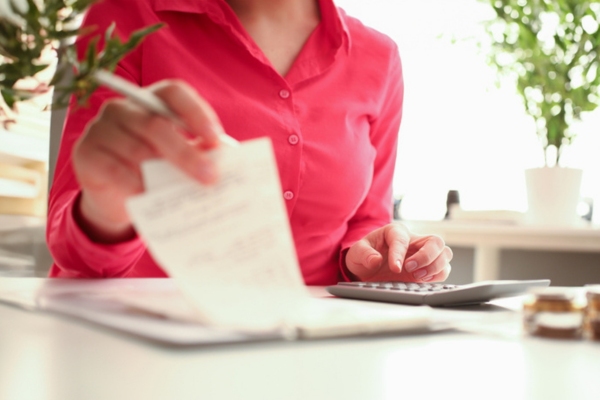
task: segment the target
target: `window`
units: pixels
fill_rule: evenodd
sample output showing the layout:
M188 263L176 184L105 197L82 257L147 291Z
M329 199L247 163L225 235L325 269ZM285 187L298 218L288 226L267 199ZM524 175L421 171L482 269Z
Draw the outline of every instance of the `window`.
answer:
M496 75L477 46L477 38L484 34L480 21L490 16L488 6L476 0L423 0L419 1L359 0L337 0L338 5L370 26L390 36L398 44L403 64L405 84L405 99L394 188L395 195L403 195L402 214L407 219L443 219L447 190L459 190L462 206L466 209L497 209L526 211L525 168L541 166L543 157L532 120L525 114L520 97L510 83L496 87ZM579 135L564 153L564 165L584 169L582 196L591 198L600 209L600 159L591 152L600 148L600 110L587 115L574 129ZM600 212L596 211L593 221L600 222ZM452 42L452 37L463 39Z

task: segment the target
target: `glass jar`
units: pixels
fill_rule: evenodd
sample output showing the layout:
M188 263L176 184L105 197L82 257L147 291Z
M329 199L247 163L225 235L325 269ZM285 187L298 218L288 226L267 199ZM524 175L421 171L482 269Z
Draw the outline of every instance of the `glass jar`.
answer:
M527 333L536 336L561 339L577 339L582 338L585 309L586 311L585 302L572 291L567 289L555 288L541 288L530 292L524 303L523 308L524 327Z
M586 293L587 305L585 321L585 331L587 337L593 340L600 341L600 285L592 285L590 286L586 286Z

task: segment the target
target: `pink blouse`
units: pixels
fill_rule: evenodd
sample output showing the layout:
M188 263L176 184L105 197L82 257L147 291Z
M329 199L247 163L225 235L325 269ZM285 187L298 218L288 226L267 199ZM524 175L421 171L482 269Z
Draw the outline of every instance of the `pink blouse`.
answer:
M126 39L135 29L162 21L167 25L150 36L118 66L116 73L143 87L166 78L185 79L214 107L228 134L241 141L268 135L273 142L289 219L304 280L308 285L328 285L342 279L341 256L343 251L370 232L390 222L392 209L392 183L403 98L403 83L401 65L396 45L391 39L348 16L330 0L320 0L321 22L308 40L286 76L279 75L242 26L234 13L224 0L103 0L89 9L84 25L97 27L102 33L114 19L117 23L117 34ZM164 277L165 273L150 256L140 238L112 245L94 243L81 231L72 215L80 190L70 163L73 145L105 100L116 95L105 89L99 89L92 97L87 108L69 108L50 197L47 238L55 262L50 271L51 277ZM88 37L80 41L86 45Z

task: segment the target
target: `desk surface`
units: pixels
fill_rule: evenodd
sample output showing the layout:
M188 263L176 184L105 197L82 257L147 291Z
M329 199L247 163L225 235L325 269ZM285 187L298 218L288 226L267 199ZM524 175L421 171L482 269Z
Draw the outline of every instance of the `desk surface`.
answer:
M472 317L463 332L449 331L421 335L368 337L296 342L277 342L205 347L165 347L69 318L48 314L31 312L0 304L0 399L12 400L31 399L257 399L414 399L418 398L505 399L561 399L596 400L600 398L600 343L585 341L564 341L526 337L521 333L519 312L493 306L475 311L439 311L443 313L469 313ZM508 299L499 305L513 307L516 299ZM314 288L316 295L324 295L322 288Z

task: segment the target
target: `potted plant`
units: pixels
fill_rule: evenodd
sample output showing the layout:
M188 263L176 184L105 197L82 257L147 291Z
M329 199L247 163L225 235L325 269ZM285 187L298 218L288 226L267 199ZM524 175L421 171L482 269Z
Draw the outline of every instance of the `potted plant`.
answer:
M153 25L136 31L124 42L114 35L114 24L104 32L80 31L78 23L85 12L96 0L0 0L0 78L0 91L2 99L0 103L0 119L7 119L16 109L16 104L46 92L54 86L60 93L56 106L66 106L71 94L75 94L79 103L83 105L98 85L93 78L93 73L99 69L113 70L118 62L141 42L145 36L160 28L162 24ZM83 59L78 59L73 39L79 35L94 35L95 37L90 43ZM55 58L60 60L49 82L42 81L38 77L41 72L53 67ZM66 83L61 79L68 69L75 69L74 78ZM97 48L100 33L104 35L104 47L99 53ZM47 57L48 50L55 52L56 57Z
M558 225L572 224L578 221L576 210L579 199L582 170L575 168L568 168L562 164L561 156L576 136L572 123L580 120L583 113L592 111L599 105L600 65L600 0L479 0L490 5L494 17L485 24L489 40L488 62L503 76L514 79L518 92L522 97L525 110L535 121L538 135L544 154L545 166L525 170L529 207L528 217L535 223Z
M36 98L55 88L55 103L51 106L56 108L68 105L71 94L75 94L78 104L83 106L98 85L93 76L98 69L114 70L117 63L140 43L146 35L160 28L161 23L134 32L125 42L114 35L114 24L104 32L88 31L84 32L79 29L79 23L88 7L98 0L0 0L0 123L8 130L18 111L18 103ZM0 213L26 214L44 217L46 212L47 166L43 162L32 161L15 165L0 165L0 175L19 184L31 184L37 187L38 195L34 198L0 196ZM94 35L82 59L78 59L73 39L79 35ZM102 50L98 51L99 36L104 34L104 44ZM40 108L49 108L42 101ZM74 70L74 74L65 74L69 70ZM65 80L64 76L75 76Z

